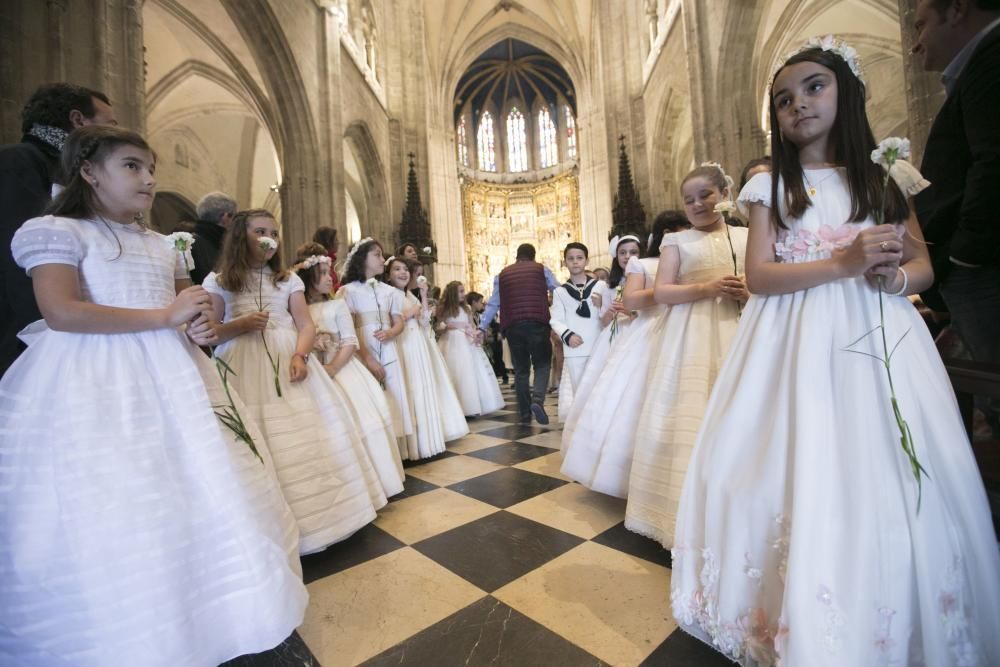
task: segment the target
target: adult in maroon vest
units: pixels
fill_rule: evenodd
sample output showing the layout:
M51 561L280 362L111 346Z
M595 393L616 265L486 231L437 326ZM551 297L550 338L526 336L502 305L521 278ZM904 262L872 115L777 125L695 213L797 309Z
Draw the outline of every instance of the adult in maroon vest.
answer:
M517 248L516 263L503 269L494 281L493 292L480 323L480 328L485 331L499 310L501 331L508 341L514 368L515 384L519 415L522 421L529 421L532 415L541 425L550 422L543 406L550 371L552 350L550 339L548 293L559 285L550 271L535 260L535 248L530 244L522 244ZM533 368L535 380L529 389L529 378Z

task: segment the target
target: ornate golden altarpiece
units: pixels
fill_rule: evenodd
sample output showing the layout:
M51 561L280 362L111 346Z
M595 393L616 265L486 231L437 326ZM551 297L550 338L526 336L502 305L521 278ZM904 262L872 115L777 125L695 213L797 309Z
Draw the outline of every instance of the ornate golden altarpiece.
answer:
M571 172L541 183L511 184L466 181L462 188L464 229L467 258L467 291L476 291L488 296L492 290L493 279L506 266L514 261L517 247L523 243L532 243L537 250L536 259L545 264L561 282L569 277L562 263L562 252L567 243L581 238L578 183L577 175Z

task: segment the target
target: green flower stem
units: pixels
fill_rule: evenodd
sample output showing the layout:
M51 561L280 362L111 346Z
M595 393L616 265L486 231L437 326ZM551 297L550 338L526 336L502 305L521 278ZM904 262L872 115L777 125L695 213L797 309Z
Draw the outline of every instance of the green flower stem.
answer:
M274 359L269 349L266 338L264 329L260 333L266 354L272 368L274 378L273 378L276 391L278 397L282 397L282 393L280 385L279 374L279 369L280 363ZM264 312L262 291L263 277L263 265L260 270L259 292L259 296L257 305L260 312Z
M888 344L885 324L884 305L884 298L885 276L879 275L877 280L879 301L880 325L883 353L881 360L886 372L890 390L890 398L895 420L900 433L900 444L909 461L912 473L918 486L918 495L917 512L920 508L922 497L922 475L928 475L916 455L911 432L908 424L903 417L895 391L891 368L891 353ZM882 198L881 205L875 216L877 224L883 224L887 200L887 193L890 176L889 171L896 159L896 151L888 151L886 155L887 167L883 183Z
M228 374L234 371L220 358L216 355L213 349L212 357L219 375L228 401L228 405L220 406L212 406L215 415L239 440L245 443L263 465L263 460L257 448L236 407L228 385ZM186 249L178 248L182 255L182 259L189 278L193 282L185 253Z

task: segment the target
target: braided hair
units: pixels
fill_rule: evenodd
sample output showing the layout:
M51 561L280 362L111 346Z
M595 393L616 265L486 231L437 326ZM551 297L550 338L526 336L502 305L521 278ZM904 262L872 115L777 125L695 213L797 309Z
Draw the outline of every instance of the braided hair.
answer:
M60 170L66 182L64 188L46 208L45 214L84 220L97 218L106 226L117 242L120 256L122 249L121 243L111 225L100 215L98 200L93 187L82 175L81 171L85 164L102 165L116 149L122 146L132 146L151 153L155 159L155 153L141 135L131 131L111 126L88 125L79 128L69 134L60 156Z

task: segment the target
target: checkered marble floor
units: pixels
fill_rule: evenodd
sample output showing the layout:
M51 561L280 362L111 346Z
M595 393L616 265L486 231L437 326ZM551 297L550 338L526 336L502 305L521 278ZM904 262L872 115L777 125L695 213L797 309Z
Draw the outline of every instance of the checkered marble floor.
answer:
M731 665L729 661L676 628L669 610L670 556L659 545L624 529L624 501L589 491L560 475L559 434L554 395L547 402L551 425L518 424L513 391L504 386L508 410L470 421L471 435L450 444L444 455L406 465L406 489L379 512L377 520L344 542L302 560L311 600L303 626L279 650L234 661L238 665L454 665L659 665L701 667Z

